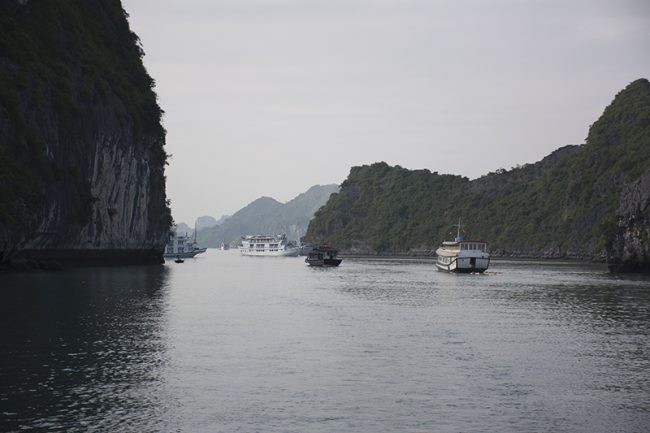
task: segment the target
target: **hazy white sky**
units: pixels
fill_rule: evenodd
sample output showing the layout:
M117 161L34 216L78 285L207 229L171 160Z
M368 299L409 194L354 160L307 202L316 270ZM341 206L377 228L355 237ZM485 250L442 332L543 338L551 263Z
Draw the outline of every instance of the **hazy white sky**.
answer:
M264 194L285 202L315 184L341 183L352 166L382 161L412 169L422 168L474 178L498 169L536 161L562 145L583 143L589 128L618 91L637 78L650 78L650 3L646 0L128 0L123 0L133 30L139 35L146 53L144 63L155 80L167 130L167 152L173 155L167 170L167 192L175 221L191 223L199 216L230 214Z

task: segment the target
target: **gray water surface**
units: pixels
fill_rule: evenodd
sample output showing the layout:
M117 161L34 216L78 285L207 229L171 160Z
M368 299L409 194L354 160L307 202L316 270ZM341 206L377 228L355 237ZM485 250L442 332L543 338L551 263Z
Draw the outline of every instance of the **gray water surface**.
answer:
M437 272L432 261L424 259L345 259L339 268L313 270L299 258L241 257L237 251L210 250L203 256L161 266L80 269L57 272L0 275L0 431L10 431L361 432L650 432L650 278L608 276L605 266L562 262L493 261L488 275L453 275Z

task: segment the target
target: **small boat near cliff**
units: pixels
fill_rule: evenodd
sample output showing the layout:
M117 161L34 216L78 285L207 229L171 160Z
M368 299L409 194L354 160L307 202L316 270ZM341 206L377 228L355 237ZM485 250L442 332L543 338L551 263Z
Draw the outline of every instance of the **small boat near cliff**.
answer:
M196 239L192 240L187 234L183 235L178 235L174 232L171 232L163 254L164 258L192 258L199 254L204 253L208 248L200 248L196 246Z
M324 246L322 247L314 247L307 255L305 261L309 266L330 267L334 267L339 266L342 261L342 259L337 258L338 251L330 247Z
M488 252L488 243L484 241L466 240L460 233L460 222L459 220L457 236L454 241L444 241L436 251L437 256L436 263L438 270L449 272L464 273L483 273L488 269L490 262L490 255Z

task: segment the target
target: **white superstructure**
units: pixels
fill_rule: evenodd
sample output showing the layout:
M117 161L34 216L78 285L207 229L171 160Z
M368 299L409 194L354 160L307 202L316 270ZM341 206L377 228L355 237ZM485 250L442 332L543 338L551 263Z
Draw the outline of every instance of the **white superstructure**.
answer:
M206 251L206 248L197 248L195 240L194 242L188 234L182 235L178 235L174 232L171 232L164 251L164 257L169 258L191 258Z
M465 240L457 238L455 241L445 241L436 251L437 256L436 265L439 270L451 272L466 272L464 273L476 272L481 273L488 269L490 262L490 256L488 252L488 242L480 241Z
M285 235L276 236L262 235L250 235L243 238L240 249L241 255L254 256L297 256L300 250L298 247L287 242Z
M437 258L436 265L439 270L450 272L471 273L482 273L489 268L490 256L488 252L488 243L484 241L465 240L461 234L460 218L457 227L457 235L454 241L444 241L436 251Z

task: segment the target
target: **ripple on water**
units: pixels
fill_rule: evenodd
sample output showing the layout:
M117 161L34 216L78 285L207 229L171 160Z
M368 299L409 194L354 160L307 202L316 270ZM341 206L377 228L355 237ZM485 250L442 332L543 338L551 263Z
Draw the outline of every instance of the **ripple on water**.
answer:
M1 348L1 430L84 431L164 431L367 432L371 431L504 432L539 431L576 432L643 431L650 423L650 353L650 283L646 277L610 277L601 266L575 263L494 261L487 275L452 275L436 271L431 259L346 259L338 269L310 269L299 259L249 260L233 252L210 251L202 257L179 266L112 268L8 276L0 296L0 323L5 331Z

